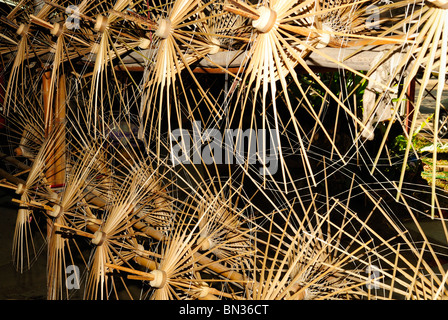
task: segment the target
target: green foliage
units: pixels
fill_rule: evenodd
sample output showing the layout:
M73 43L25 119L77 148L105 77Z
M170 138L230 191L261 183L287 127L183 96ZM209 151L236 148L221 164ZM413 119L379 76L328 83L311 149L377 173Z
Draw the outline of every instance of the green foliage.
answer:
M391 150L397 155L403 155L406 149L406 147L408 142L407 138L403 135L398 135L393 141L391 145ZM416 134L412 137L412 147L415 151L419 152L420 151L425 147L431 146L432 142L420 135Z
M341 101L347 100L351 105L353 102L353 95L355 98L357 107L362 109L362 98L366 87L368 83L362 76L346 71L344 72L332 72L316 73L328 89L337 97L341 97ZM308 90L308 98L312 106L316 108L320 108L326 95L326 88L323 88L310 74L299 74L298 76L301 86L304 91ZM292 80L288 82L293 84L289 86L288 91L293 96L301 96L299 88L298 89ZM346 99L347 95L350 95L350 99ZM329 99L328 94L326 99Z
M407 143L407 139L402 135L398 135L394 140L391 147L393 147L390 149L396 153L396 154L400 154L404 152L406 148Z

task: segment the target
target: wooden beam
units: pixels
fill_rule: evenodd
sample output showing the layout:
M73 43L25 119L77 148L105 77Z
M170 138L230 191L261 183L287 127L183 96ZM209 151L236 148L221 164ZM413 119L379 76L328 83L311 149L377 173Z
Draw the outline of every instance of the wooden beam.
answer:
M244 72L244 69L242 68L236 67L228 68L224 70L220 68L211 68L199 67L195 67L197 68L193 69L193 73L200 74L225 74L226 72L227 71L235 74L239 73Z
M54 186L63 186L65 182L66 155L65 129L66 113L66 78L64 74L61 74L58 81L57 93L55 97L54 108L55 110L54 115L54 119L55 127L64 126L63 135L60 139L61 143L57 143L55 150L54 171L55 176L54 181Z
M323 54L312 52L305 60L308 66L314 69L317 68L329 70L338 70L343 69L342 64L347 67L359 71L368 71L374 66L373 62L378 55L391 47L391 45L378 45L374 46L335 48L327 47L318 50ZM219 70L217 65L234 73L243 72L244 63L247 57L247 52L237 51L221 51L215 54L208 55L206 59L201 59L194 67L194 72L199 73L205 73L218 74L224 72ZM124 65L115 66L116 70L123 70L142 72L145 68L145 61L143 56L151 56L154 49L148 49L138 53L132 52L127 56L122 59ZM329 56L342 63L340 64L328 60L325 56Z
M53 100L50 94L51 80L51 71L45 71L42 76L42 92L44 111L44 126L45 138L47 139L50 135L53 129L54 124L53 121ZM51 165L54 161L54 154L51 150L47 159L45 159L47 166L46 175L47 181L51 184L53 184L54 174L53 166Z
M0 152L0 159L1 159L10 163L20 169L25 171L30 169L30 167L22 162L13 157Z
M1 177L12 183L16 185L21 184L25 185L26 183L26 181L11 174L4 170L0 168L0 177Z

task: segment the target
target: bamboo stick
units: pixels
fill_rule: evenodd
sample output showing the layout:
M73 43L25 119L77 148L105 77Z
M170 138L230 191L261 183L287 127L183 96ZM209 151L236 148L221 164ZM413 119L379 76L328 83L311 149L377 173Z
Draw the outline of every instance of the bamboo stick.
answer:
M84 237L92 239L94 238L94 234L82 231L72 227L64 225L62 225L58 223L55 223L52 225L62 230L66 229L74 232L78 235Z
M155 278L153 274L137 270L126 267L121 266L113 264L107 263L105 263L105 267L129 273L133 275L143 277L148 280L154 280Z
M229 6L224 6L224 10L225 10L234 14L236 14L253 20L257 20L259 17L260 16L252 13Z
M55 210L54 208L43 203L33 200L24 201L22 200L13 198L12 201L13 202L18 203L22 205L29 206L33 206L41 208L51 212Z
M25 171L30 169L30 167L24 163L17 159L0 152L0 159L2 159L12 164L18 168Z
M53 100L53 98L50 94L51 80L51 71L46 71L42 77L42 91L44 110L44 126L45 138L49 138L54 126ZM48 155L45 161L47 165L47 169L45 173L47 180L50 185L54 185L54 177L55 173L53 165L55 160L54 155L54 150L49 150Z
M158 27L157 23L154 22L147 19L148 18L143 18L134 14L133 15L122 12L121 12L114 10L110 10L110 13L112 13L118 17L122 18L122 19L131 21L140 25L148 27L150 30L154 30Z
M59 5L56 3L49 0L44 0L45 3L61 10L65 12L67 9L66 7ZM77 12L77 15L83 19L88 21L91 22L95 22L95 19L86 15L85 14L81 12Z
M8 181L16 185L22 184L25 185L26 183L26 181L11 174L5 170L0 168L0 176L7 180Z

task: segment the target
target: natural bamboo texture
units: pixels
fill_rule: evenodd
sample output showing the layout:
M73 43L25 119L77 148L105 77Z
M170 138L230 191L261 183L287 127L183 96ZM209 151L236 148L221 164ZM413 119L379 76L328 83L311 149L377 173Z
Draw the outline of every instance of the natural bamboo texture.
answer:
M35 6L23 0L0 19L1 91L8 144L0 154L10 172L0 169L0 186L16 192L12 203L18 206L12 249L12 261L18 272L26 272L46 248L47 260L47 300L78 299L225 300L439 300L448 298L448 273L446 265L448 234L444 213L448 198L436 185L437 167L432 166L430 185L422 185L413 172L414 139L420 131L418 121L430 79L436 75L433 146L437 145L446 70L448 41L446 1L429 1L418 4L411 1L320 0L212 1L192 0L158 1L83 1L74 8L68 1L54 0ZM421 216L426 216L444 232L437 243L425 230ZM421 88L414 98L406 96L415 78L421 76ZM406 98L414 113L402 115L401 104ZM176 163L172 153L176 147L188 158ZM73 278L66 271L75 265L82 272ZM387 121L375 121L382 113L391 114ZM399 148L393 142L398 136L406 140ZM432 162L438 161L437 148L433 148ZM409 130L403 123L403 116L410 123ZM389 62L399 53L399 62ZM375 144L364 138L372 135Z

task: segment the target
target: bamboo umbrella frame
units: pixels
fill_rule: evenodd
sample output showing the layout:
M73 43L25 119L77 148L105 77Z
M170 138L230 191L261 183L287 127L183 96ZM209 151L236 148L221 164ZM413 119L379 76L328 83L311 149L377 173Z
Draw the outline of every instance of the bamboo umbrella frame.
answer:
M132 9L132 2L128 0L121 1L117 1L107 16L99 15L96 17L94 29L99 34L99 42L94 45L92 49L96 55L92 80L90 98L91 103L88 116L94 127L100 125L103 129L101 133L105 134L104 128L104 124L98 124L97 114L103 114L105 109L102 104L102 100L99 95L103 96L103 90L104 80L106 76L105 72L107 71L109 62L110 64L114 58L129 50L128 47L117 48L111 49L112 42L113 24L119 19L119 15L117 13L121 12L127 8ZM137 46L139 42L135 41L133 47ZM94 134L97 134L98 130L93 130Z
M44 139L43 114L42 104L33 96L31 97L26 97L25 103L30 107L27 108L22 105L18 108L17 112L11 113L8 119L9 124L7 126L11 133L8 137L14 147L14 155L18 157L23 157L31 161L33 161L39 151Z
M198 251L202 246L197 246L197 241L199 238L199 233L190 239L192 240L188 247L193 248L195 253L193 256L196 263L200 263L202 265L199 269L204 269L204 266L216 271L219 274L232 275L233 279L240 279L239 282L244 279L240 277L235 277L238 273L229 268L219 264L220 263L206 258L205 255L211 251L209 250L203 253L199 253ZM182 238L186 235L191 234L184 228L189 228L198 229L198 223L190 222L186 223L185 221L194 221L190 219L196 219L197 214L192 215L184 212L180 217L180 223L176 219L174 223L175 227L175 234ZM152 228L141 222L146 222L142 219L133 224L137 229L143 231L153 238L162 242L161 247L165 246L165 239L170 239L173 231L167 230L168 234L163 235L161 232L155 232L155 228L150 232L146 231ZM138 263L154 271L155 265L161 265L161 263L152 262L151 260L139 254L133 258ZM194 290L196 295L202 296L205 292L199 293L195 292L198 290L213 291L216 289L210 289L207 285L205 288L202 284L200 288ZM120 263L107 263L107 267L123 270L123 267L119 267ZM185 267L184 264L179 262L179 267L183 270L180 274L188 272L188 267L192 265L189 263ZM131 278L135 280L149 280L153 279L149 276L145 278L132 276ZM172 281L183 281L181 282L189 281L183 277ZM176 255L172 258L178 257L175 259L187 259L181 255ZM220 244L212 249L215 250L226 244ZM159 254L157 257L163 259L166 255ZM173 250L178 250L179 246L173 245ZM142 249L138 249L137 252L141 253ZM225 258L224 261L230 258ZM127 271L130 268L126 267ZM135 275L138 272L134 272Z
M441 2L426 1L424 6L402 21L393 26L388 32L392 31L409 23L409 29L408 33L415 36L415 45L412 45L407 52L406 57L397 69L393 77L404 68L406 62L412 59L413 65L405 82L404 87L408 87L411 81L416 75L419 69L423 66L425 69L421 86L422 90L418 93L417 99L414 105L414 112L409 133L410 138L416 131L416 122L420 107L423 99L424 89L427 85L432 71L437 70L439 73L436 100L435 117L435 133L433 139L434 147L438 142L438 121L446 70L446 59L445 55L439 53L446 50L447 37L444 25L446 24L446 10L445 5ZM397 199L399 199L403 183L405 168L411 149L411 139L408 138L400 179L397 190ZM432 173L432 182L431 217L435 217L436 202L435 167ZM385 141L389 133L392 123L391 121L388 126L380 148L374 162L372 173L375 169L379 159L379 155L384 147ZM433 164L437 159L437 148L434 148L433 157ZM406 92L402 92L397 101L402 101ZM394 110L393 119L395 118L398 110Z
M216 191L209 196L205 196L196 210L198 215L200 230L200 236L197 243L201 247L200 251L212 250L217 244L220 248L212 251L217 258L225 260L224 265L230 266L236 270L242 265L246 270L251 268L252 260L249 258L254 249L250 239L250 234L247 234L247 226L250 225L251 217L243 215L247 208L239 208L233 204L239 193L232 193L224 197L223 189L219 194L215 196ZM235 262L232 258L233 256L237 257Z
M284 298L302 298L324 299L358 297L391 299L393 293L404 299L429 299L444 298L438 293L446 290L444 277L446 273L441 266L433 246L428 240L409 206L407 208L424 239L423 247L419 249L408 235L407 231L402 229L380 205L381 199L377 200L361 185L362 190L375 205L367 219L361 219L346 205L337 199L330 199L333 203L328 210L328 201L322 206L326 213L322 215L318 211L312 212L310 208L316 208L316 203L313 199L304 217L300 218L292 208L292 203L285 202L291 207L285 211L290 213L286 216L279 207L275 213L276 218L287 222L284 226L270 218L270 226L261 228L269 235L267 248L261 251L260 258L263 267L255 272L259 277L267 273L269 278L264 278L261 284L266 280L281 279L282 286L276 280L275 285L260 286L258 291L254 291L254 298L266 297L273 300L276 296L265 295L274 292ZM372 264L372 259L393 268L394 272L390 274L385 267L379 270L380 280L377 284L379 289L389 291L389 295L374 294L369 290L365 290L364 285L369 289L371 279L366 278L361 271ZM397 234L388 241L375 231L375 227L368 222L374 211L379 210ZM303 276L312 276L314 268L319 261L323 261L323 269L328 268L328 272L318 273L316 280L307 279L303 288L296 283ZM441 276L436 275L422 258L425 246L437 262ZM306 247L294 254L295 245L290 242L300 241L300 236L304 238L303 243L307 245L314 241L319 242L309 246L314 254L307 255ZM338 208L342 208L343 221L334 223L327 213L339 211ZM402 252L406 246L418 259L417 263L412 261ZM399 240L404 241L401 251L394 247L392 243ZM268 262L270 256L266 254L271 246L274 253L271 266ZM310 265L314 266L308 269L306 261L299 269L301 259L307 260L311 256ZM367 231L371 240L365 242L360 235ZM385 248L395 257L395 262L384 253ZM358 271L346 267L354 267L354 262L359 263ZM338 288L338 279L347 282ZM291 277L286 279L283 269L287 276L293 275L294 280L290 284ZM320 291L320 280L324 285L324 292ZM354 232L349 230L353 224L362 224L353 228ZM364 250L363 254L355 254L357 250ZM285 249L280 248L278 243L285 244ZM285 271L284 266L289 264L291 268ZM376 245L370 247L370 241L375 241ZM325 229L321 227L326 224L332 226ZM404 264L406 268L398 267L398 263ZM330 274L332 280L327 282L326 278ZM334 228L336 234L328 233ZM408 292L401 288L412 288ZM255 209L263 215L260 208ZM418 277L422 283L415 282ZM340 265L337 261L346 262ZM283 267L278 268L275 262ZM338 256L343 257L339 261ZM333 217L338 214L332 213Z
M94 69L91 87L91 93L89 108L93 108L92 104L98 112L97 102L103 100L98 97L98 88L103 88L102 79L105 77L101 74L110 62L116 57L137 46L139 42L134 37L113 28L114 24L120 16L120 11L129 5L126 1L119 2L110 8L105 8L92 4L87 1L83 1L77 8L76 17L84 22L74 27L69 24L69 19L64 23L51 23L43 19L32 15L32 22L44 28L50 30L52 36L56 38L56 42L52 46L55 52L52 71L49 94L50 100L56 83L59 67L62 63L69 61L71 65L71 60L79 56L84 57L89 56L87 63L95 56ZM110 49L110 35L117 35L126 39L130 43L125 43L119 49L117 43ZM46 2L47 5L58 10L66 9L64 7L52 2ZM93 117L92 112L87 113L88 121L97 121L97 118ZM94 33L85 27L86 24L93 24ZM97 14L95 19L86 14ZM99 33L99 38L94 35ZM66 43L67 39L71 42ZM96 99L92 99L94 95Z
M158 25L156 26L151 47L155 53L148 58L155 62L147 66L148 70L144 76L142 104L140 109L141 123L141 139L145 131L148 139L161 139L160 132L162 121L162 115L166 109L168 120L168 137L170 137L172 124L170 120L176 114L178 127L182 129L182 122L180 118L183 112L179 103L176 98L178 94L175 89L180 86L180 91L184 96L188 96L183 83L176 80L180 78L182 70L186 69L196 85L196 90L202 93L205 104L210 111L214 119L220 119L222 116L199 83L194 75L190 65L202 58L207 59L207 55L219 51L219 38L212 35L208 29L207 21L215 17L223 16L223 12L215 14L211 18L202 12L214 2L180 0L168 5L167 12L161 11L157 16ZM193 117L192 108L187 99L185 103L186 113ZM158 155L160 155L160 146L158 146ZM154 104L158 108L150 108ZM154 127L157 131L153 134ZM149 123L149 130L146 129Z
M21 96L25 96L24 91L24 86L20 84L20 80L25 78L24 62L33 55L30 51L30 40L34 40L29 38L30 34L30 22L28 17L28 21L17 26L16 34L21 38L18 42L17 49L12 69L6 89L5 98L6 103L5 108L5 112L7 115L11 108L11 102L15 102L18 97L18 89L22 87ZM52 7L48 5L44 5L36 15L37 18L43 18L50 14ZM13 12L11 12L10 18L14 17ZM12 106L12 107L14 111L14 106Z
M99 231L106 216L96 215L90 210L89 201L85 201L86 195L90 193L101 184L96 177L100 172L104 171L101 167L110 164L106 163L100 164L104 149L98 148L94 153L89 146L76 163L71 167L69 177L66 185L60 196L61 201L53 207L56 214L54 224L56 232L64 232L68 231L85 238L90 239L98 245L102 245L94 239L104 231ZM51 267L58 268L63 264L65 264L63 252L65 248L69 249L68 242L60 240L60 234L54 234L51 238L54 242L51 252ZM120 250L119 258L125 261L129 260L134 256L139 263L148 263L138 243L134 243L135 248L130 244L119 243L130 252L125 253ZM61 277L52 276L49 285L49 298L62 297L62 290L65 277ZM120 181L125 187L129 187L129 180L126 184ZM90 232L80 232L86 227ZM141 199L134 199L136 203L140 203ZM143 175L136 170L138 177ZM78 204L84 200L83 206ZM108 199L113 204L114 200ZM129 236L124 236L125 241ZM129 229L131 234L135 233ZM110 205L106 204L105 209ZM73 260L70 252L70 259ZM57 271L53 270L56 276ZM106 180L106 185L110 185Z
M209 269L213 270L219 274L231 276L235 279L243 280L242 276L234 277L238 274L231 268L227 267L205 257L205 254L209 253L212 250L206 250L205 253L196 252L195 259L202 265L206 265ZM169 234L171 233L170 229L163 233L145 224L146 219L142 219L133 225L139 230L143 231L151 237L159 241L164 241L164 239L169 238ZM213 251L220 250L220 246L221 247L225 248L226 243L231 244L234 239L230 239L217 245L212 249ZM222 227L222 225L214 230L212 234L209 228L209 233L210 237L215 237L214 233L219 232ZM137 259L145 264L150 264L153 268L154 264L153 263L140 257ZM199 239L199 236L195 236L196 240L192 242L191 246L201 248L202 246L197 246L197 239ZM185 213L185 216L197 217L197 214L189 214ZM174 226L180 226L176 219L174 222ZM220 258L225 262L230 258ZM186 224L179 224L184 228L186 228ZM189 232L184 231L187 235Z
M144 200L148 192L154 192L154 188L153 173L148 175L146 173L148 168L141 162L139 167L137 164L133 168L130 175L125 179L119 187L118 192L106 210L103 223L95 233L92 242L96 247L92 260L91 270L87 284L86 294L88 298L98 298L103 299L107 298L106 264L120 264L125 262L130 259L124 259L120 256L125 256L125 253L117 253L122 251L114 248L114 246L129 250L130 245L128 238L133 238L132 224L143 220L144 217L138 217L140 203ZM135 249L132 245L131 255L135 256Z
M46 181L45 173L49 165L46 160L48 152L54 148L56 144L60 144L62 130L55 129L49 137L45 139L40 149L33 162L32 166L29 170L25 186L21 184L17 185L16 193L20 196L20 200L21 208L18 213L15 230L13 250L13 258L17 266L20 266L20 270L24 269L25 252L27 257L26 259L28 267L30 262L29 255L29 251L28 247L34 247L32 239L28 239L31 235L29 222L32 220L32 210L29 208L40 208L47 209L47 203L57 201L57 194L52 191ZM37 201L33 200L37 198Z
M203 264L209 265L214 261L207 259L206 260L202 253L196 252L198 253L194 256L198 256L194 259L196 259ZM155 232L154 228L152 232L148 233L151 237L155 237L159 241L168 237L171 232L167 229L168 234L165 233L165 237L164 235L159 233L159 237ZM213 264L215 265L211 268L215 270L217 269L215 268L220 268L221 272L224 272L221 270L228 270L227 273L234 273L234 271L229 271L233 269L229 269L223 266L219 266L219 264ZM143 225L144 226L140 227L142 221L144 223L144 219L140 221L138 228L143 231L144 230L148 230L148 227ZM196 243L199 238L197 236L195 241L192 240L192 242L191 246L197 247ZM214 248L214 250L218 249L219 250L221 246L225 246L225 243L219 245ZM184 228L186 228L186 225L182 224L178 227L179 229L181 225ZM195 217L198 216L195 214L190 216ZM184 229L184 233L188 234L190 232L185 232L185 230ZM179 225L176 221L174 225ZM214 236L213 232L212 234L211 232L210 236ZM210 251L211 250L207 250L204 254ZM224 263L228 258L224 259ZM223 227L219 227L218 230L219 232L219 229ZM154 265L153 263L150 265ZM141 258L138 259L141 260Z
M404 45L411 49L393 76L397 76L413 56L417 65L410 70L413 77L421 65L426 67L423 84L427 84L431 71L439 69L437 105L440 105L446 66L447 33L444 28L446 5L443 1L428 1L422 8L382 31L364 30L368 1L303 1L266 1L257 6L233 0L214 11L212 2L178 0L168 5L120 0L113 5L105 2L81 5L80 17L87 23L74 32L51 19L50 12L64 9L65 2L47 2L35 15L16 6L7 19L8 24L18 27L19 41L5 35L2 39L17 47L7 88L7 112L18 119L20 150L32 163L25 184L17 185L20 206L17 218L13 250L14 263L21 273L31 265L31 255L37 255L30 224L34 208L44 209L48 218L48 299L66 299L71 295L64 285L66 265L76 263L73 247L83 256L79 243L86 242L90 259L84 262L88 271L84 294L85 299L119 299L120 285L132 299L127 280L150 285L145 297L156 299L389 299L394 295L407 299L445 299L447 275L436 248L428 239L402 193L404 169L397 188L400 200L419 229L423 242L418 246L385 209L372 191L360 184L360 190L374 207L365 220L340 200L330 196L324 156L325 201L319 204L314 187L318 184L302 138L302 128L288 93L287 75L303 94L303 102L314 119L319 119L297 75L297 65L310 72L314 79L338 105L362 131L365 125L304 63L310 51L325 56L320 50L324 46L345 47L384 42L395 44L394 50ZM160 153L161 146L169 149L170 141L164 141L160 132L163 112L176 115L181 128L183 107L192 120L195 108L176 99L188 92L182 81L182 69L192 76L195 87L213 118L224 116L223 110L194 76L191 65L227 47L232 41L248 57L244 64L244 75L228 73L241 86L231 118L238 116L237 106L244 109L254 94L252 118L257 116L255 109L261 95L263 129L272 126L280 133L281 126L275 99L282 95L291 118L306 174L312 181L307 187L310 197L308 206L301 190L297 189L287 167L282 167L283 184L293 186L292 195L282 191L275 177L259 175L247 162L237 166L243 177L213 175L209 167L204 169L208 179L201 175L198 167L190 168L182 164L179 172ZM129 52L148 49L147 66L143 81L138 85L131 79L132 92L142 99L138 109L140 125L156 131L126 137L121 121L131 125L126 114L114 117L112 107L115 102L121 105L136 103L135 96L126 100L113 65ZM89 51L97 56L90 75L75 72L76 82L91 77L87 109L79 111L70 106L63 90L65 77L75 58L85 57ZM22 111L28 101L35 105L34 98L26 97L24 88L44 74L47 91L42 110ZM53 60L53 70L27 76L30 58ZM384 216L394 233L390 238L382 237L371 222L374 212ZM275 209L268 213L249 195L245 195L243 185L247 181L254 185L257 193ZM136 147L145 135L159 144L155 151ZM51 181L57 173L62 173L64 184L59 195L54 192ZM375 263L381 263L380 279L373 279L364 271ZM344 164L344 158L324 125L317 122ZM381 10L404 7L409 1L382 6ZM399 29L406 23L412 24L407 35ZM124 138L112 143L114 129ZM428 256L436 262L436 270L424 259ZM37 32L37 27L51 30L50 35ZM434 218L437 198L433 196L431 203ZM23 25L12 23L12 17L20 17ZM369 76L350 70L368 82ZM173 190L184 192L187 198L180 198ZM370 288L379 283L382 294ZM226 18L221 27L211 23ZM267 117L269 107L274 111L274 118ZM423 93L418 93L417 106L422 102ZM109 70L113 76L113 87L108 81ZM70 235L86 241L71 241ZM345 63L328 58L342 67ZM255 220L251 209L260 216ZM89 65L91 57L81 62ZM411 132L415 131L415 114ZM115 91L118 99L109 97ZM406 159L411 147L408 141ZM446 233L445 220L440 219ZM390 84L381 84L386 91ZM279 148L283 165L283 150Z
M290 208L285 211L290 213L286 214L279 207L273 216L278 218L268 220L268 227L262 227L268 236L264 249L260 248L257 257L260 266L255 269L255 276L260 283L254 286L249 299L304 299L311 298L309 286L320 280L324 282L326 289L321 293L319 283L314 290L317 297L321 294L326 294L331 297L328 291L332 292L331 282L337 283L336 279L349 282L344 275L344 268L339 265L336 260L328 264L328 272L318 273L315 281L304 281L305 287L299 284L301 276L312 278L313 270L319 270L317 256L325 256L326 250L333 251L336 257L338 253L346 257L355 255L345 254L345 250L335 249L340 241L341 234L345 235L344 224L339 228L337 233L333 237L329 235L325 236L322 226L328 222L328 216L335 206L331 207L330 211L316 223L311 222L313 214L309 211L315 206L314 199L303 218L300 218L289 203ZM293 254L296 241L302 241L305 245L302 249ZM361 275L355 282L361 287L366 283ZM303 261L303 267L298 272L301 261ZM327 277L331 278L335 281L328 281ZM341 258L341 263L347 259ZM319 242L323 245L315 245ZM305 248L309 247L310 252ZM316 241L314 245L310 244ZM280 222L284 219L284 223ZM350 287L346 287L348 291Z
M320 9L313 0L297 4L293 1L289 2L280 2L272 1L258 8L247 5L240 1L230 1L235 5L231 11L251 18L255 34L249 54L243 80L247 84L239 94L243 110L250 92L247 88L254 87L255 93L260 92L262 102L263 128L266 129L266 115L268 91L272 97L271 107L274 114L274 123L272 127L277 131L277 140L280 137L276 103L274 98L277 94L277 81L281 82L280 87L285 96L284 100L291 115L293 125L302 150L302 155L304 164L308 170L309 177L315 185L313 172L307 156L298 121L294 116L293 108L287 92L286 76L290 75L296 85L304 96L310 110L313 110L300 83L294 70L295 66L300 65L319 83L357 125L364 129L364 124L334 95L310 69L303 60L310 51L320 54L319 49L328 45L332 41L331 32L322 29L323 17L330 12L342 12L351 6L358 9L359 6L364 5L360 10L365 10L366 4L362 1L345 4L327 9ZM278 153L280 157L283 176L287 176L281 149L279 148ZM344 163L345 160L336 147L335 149ZM362 77L366 77L355 70L350 70ZM350 32L340 34L350 38ZM343 63L335 61L334 62L343 67ZM326 129L321 125L322 130L326 133ZM357 20L355 13L354 18L348 17ZM305 39L299 39L305 35ZM253 112L257 109L253 106ZM276 144L280 146L280 140ZM354 28L358 25L355 23Z

